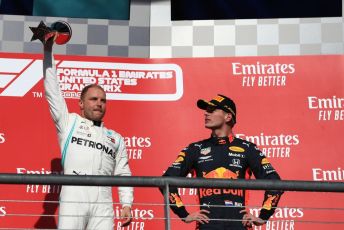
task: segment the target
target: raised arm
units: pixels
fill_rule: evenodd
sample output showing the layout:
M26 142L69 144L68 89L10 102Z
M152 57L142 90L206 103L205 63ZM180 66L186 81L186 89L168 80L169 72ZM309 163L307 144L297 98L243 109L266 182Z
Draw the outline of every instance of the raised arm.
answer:
M43 72L44 76L44 85L45 95L47 100L49 104L50 112L55 123L58 133L62 133L66 128L68 124L68 109L65 100L62 95L59 85L57 77L55 63L52 51L53 43L53 39L49 39L44 46Z

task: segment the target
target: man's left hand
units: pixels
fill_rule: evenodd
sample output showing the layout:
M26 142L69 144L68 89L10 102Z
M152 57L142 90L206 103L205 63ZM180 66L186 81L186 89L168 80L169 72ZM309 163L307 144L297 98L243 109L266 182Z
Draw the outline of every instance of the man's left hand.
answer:
M249 213L245 210L241 210L243 211L240 211L240 213L245 213L243 217L242 223L245 227L249 227L250 228L254 225L259 226L263 225L267 222L266 221L260 218L256 217Z
M122 227L128 226L131 222L132 221L131 208L127 206L126 206L122 208L121 213L121 219L123 219L122 223L121 224Z

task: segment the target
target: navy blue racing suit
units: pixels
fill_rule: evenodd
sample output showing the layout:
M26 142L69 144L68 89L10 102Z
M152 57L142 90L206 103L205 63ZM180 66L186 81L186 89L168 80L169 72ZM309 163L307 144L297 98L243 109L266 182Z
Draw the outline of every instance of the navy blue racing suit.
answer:
M167 170L163 176L184 177L191 173L195 174L196 177L211 178L234 179L249 179L253 172L256 179L267 179L280 180L279 176L268 160L255 144L232 136L221 138L213 137L191 144L180 152L176 160ZM245 209L245 191L241 189L225 189L201 188L197 190L201 208L210 211L208 215L211 220L208 224L199 224L198 228L203 230L210 229L216 229L220 230L227 229L247 229L242 225L242 220L244 213L239 212ZM280 198L283 192L279 191L265 191L263 205L259 217L264 220L268 220L274 212ZM183 204L177 189L175 187L170 189L170 194L169 194L172 211L182 219L186 218L189 214Z

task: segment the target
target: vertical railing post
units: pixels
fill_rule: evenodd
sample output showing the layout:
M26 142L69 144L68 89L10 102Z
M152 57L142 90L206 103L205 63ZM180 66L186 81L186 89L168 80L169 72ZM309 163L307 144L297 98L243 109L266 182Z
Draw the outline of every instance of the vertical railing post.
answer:
M169 230L171 229L170 222L170 210L169 193L169 184L166 182L164 189L163 188L164 194L164 211L165 215L164 213L165 221L165 230Z

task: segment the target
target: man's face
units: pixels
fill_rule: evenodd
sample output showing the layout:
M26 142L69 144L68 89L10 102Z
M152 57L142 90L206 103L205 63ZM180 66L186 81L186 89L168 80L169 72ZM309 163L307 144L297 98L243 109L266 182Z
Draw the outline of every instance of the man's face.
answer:
M81 111L81 115L86 118L90 120L99 121L101 121L105 114L106 110L106 96L105 92L101 89L96 87L92 87L87 90L87 91L83 99L80 99L79 104Z
M226 112L220 109L217 109L212 107L208 107L206 111L205 109L205 127L212 130L221 128L222 127L225 125L227 125L226 123L230 121L231 119L232 118L230 113L226 113Z

